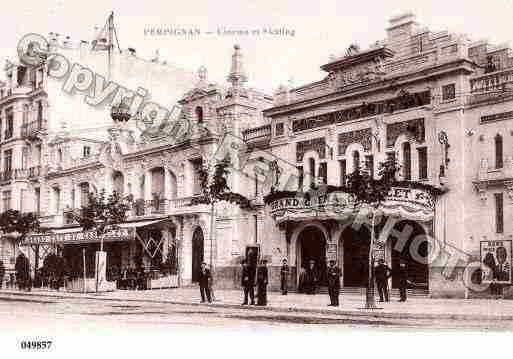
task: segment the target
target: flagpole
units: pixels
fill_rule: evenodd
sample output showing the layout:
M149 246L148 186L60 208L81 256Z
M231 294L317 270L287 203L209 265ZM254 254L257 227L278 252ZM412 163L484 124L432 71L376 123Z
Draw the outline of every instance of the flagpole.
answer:
M108 19L108 80L111 80L111 52L113 44L113 20L114 12L112 11Z

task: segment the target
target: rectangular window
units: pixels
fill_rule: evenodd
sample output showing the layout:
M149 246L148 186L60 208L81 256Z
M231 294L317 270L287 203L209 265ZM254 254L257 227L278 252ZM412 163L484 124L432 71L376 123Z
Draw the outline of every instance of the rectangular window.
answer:
M284 133L284 124L282 123L277 123L276 126L276 136L282 136Z
M196 159L198 160L191 160L192 164L194 173L193 190L193 195L198 195L202 193L201 185L201 181L200 177L199 172L203 164L201 159Z
M297 167L298 173L298 190L302 190L303 189L304 173L302 165Z
M40 131L43 127L43 106L42 101L38 101L37 104L37 118L38 128Z
M21 213L24 213L25 209L24 203L26 194L25 196L26 191L25 189L21 189L20 192L20 198L19 209Z
M327 164L326 162L322 162L319 166L319 177L323 184L327 184Z
M2 198L3 204L3 211L7 211L7 210L11 209L11 191L4 191L3 194Z
M90 156L91 152L91 147L89 146L84 146L83 149L83 157L86 158Z
M12 170L12 149L10 149L5 151L4 152L4 171L6 174L11 172Z
M54 214L58 214L60 210L60 199L61 201L60 191L59 187L55 187L53 188L54 206Z
M366 168L371 178L374 178L374 160L373 155L367 155L366 157L365 155L365 160Z
M13 116L14 116L12 107L11 107L6 110L6 124L5 135L5 139L8 139L12 137L13 135Z
M428 178L427 161L427 148L425 147L420 147L422 148L418 148L419 169L419 179L423 180Z
M499 169L503 168L503 141L502 136L498 135L496 136L495 137L495 169Z
M407 181L411 180L411 146L409 142L405 142L404 144L403 142L403 172L404 180L408 180Z
M89 184L87 183L82 183L80 186L80 203L81 207L87 207L88 205L89 188Z
M496 233L504 233L504 223L503 202L503 194L501 193L496 193L494 194L495 200L496 226Z
M347 175L346 160L339 160L340 174L340 184L341 186L345 186L346 184L347 178L346 180Z
M22 150L22 169L27 169L28 167L28 152L29 148L27 147L23 147Z
M41 199L40 192L40 188L35 188L35 208L36 214L40 215L40 209Z
M443 101L448 100L455 99L455 84L450 84L442 87L442 99Z
M315 161L313 158L309 158L309 172L308 174L310 178L310 187L313 188L315 184L315 180L316 166Z

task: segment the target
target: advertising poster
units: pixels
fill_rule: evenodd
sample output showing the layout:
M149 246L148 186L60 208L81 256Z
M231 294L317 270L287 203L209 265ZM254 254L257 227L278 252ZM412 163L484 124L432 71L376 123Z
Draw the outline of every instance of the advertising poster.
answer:
M482 283L488 283L507 284L511 283L511 264L512 242L511 240L501 240L497 241L480 241L480 251L482 267Z

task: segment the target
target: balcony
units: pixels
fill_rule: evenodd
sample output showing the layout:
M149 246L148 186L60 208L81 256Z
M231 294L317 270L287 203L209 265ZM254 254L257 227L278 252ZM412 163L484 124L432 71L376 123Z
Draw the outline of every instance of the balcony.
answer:
M243 131L243 138L244 142L250 146L260 146L264 145L264 146L268 144L271 138L271 124L266 125L249 129Z
M22 124L21 129L21 137L25 139L38 139L41 132L46 130L46 120L41 119L28 123L26 123Z
M0 182L7 182L12 180L13 178L13 172L12 170L8 170L6 171L0 172Z
M33 166L33 167L21 169L15 169L14 172L14 179L34 179L38 178L41 174L41 166Z

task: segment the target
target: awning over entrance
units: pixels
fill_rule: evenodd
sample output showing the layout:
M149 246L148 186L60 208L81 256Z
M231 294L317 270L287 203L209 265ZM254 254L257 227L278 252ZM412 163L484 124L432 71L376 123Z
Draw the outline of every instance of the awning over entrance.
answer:
M313 194L309 196L302 194L297 194L292 192L279 195L277 199L268 202L270 213L278 224L288 221L323 220L331 219L339 221L355 216L359 210L351 194L341 191L332 191L334 192ZM423 222L431 220L434 216L435 202L435 196L427 190L420 188L412 188L408 187L394 186L391 189L386 199L382 204L380 208L385 215L397 216L406 219Z
M54 244L92 243L100 242L100 239L95 231L85 231L80 227L75 227L73 228L64 228L54 229L49 233L37 234L29 235L22 244L23 245ZM157 220L150 220L133 222L129 222L118 224L118 228L107 232L103 238L103 242L116 241L130 241L136 239L136 228L148 226L166 221L166 219L161 219Z

